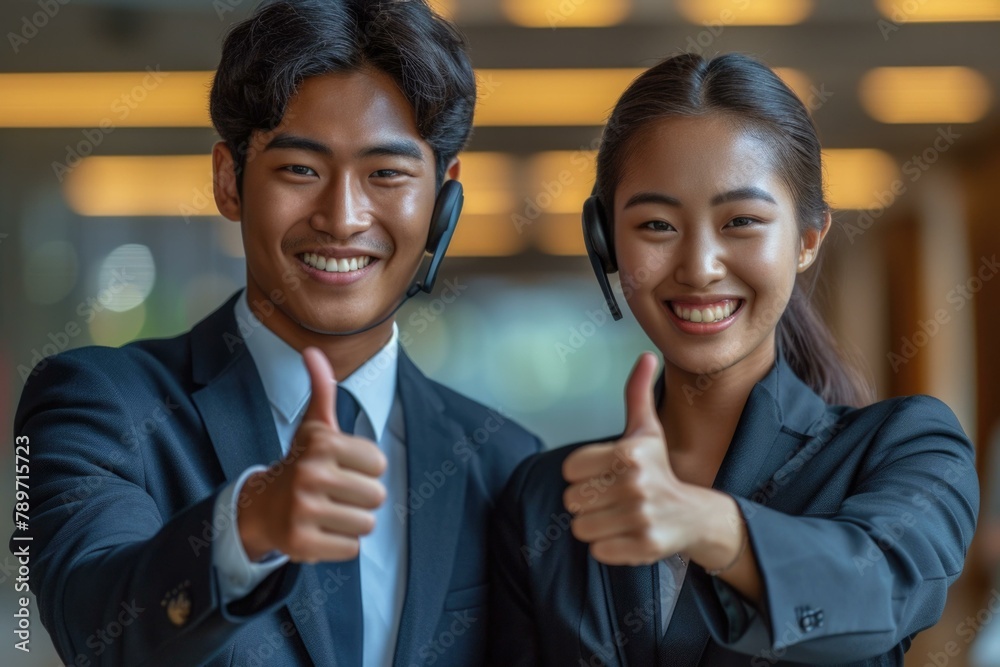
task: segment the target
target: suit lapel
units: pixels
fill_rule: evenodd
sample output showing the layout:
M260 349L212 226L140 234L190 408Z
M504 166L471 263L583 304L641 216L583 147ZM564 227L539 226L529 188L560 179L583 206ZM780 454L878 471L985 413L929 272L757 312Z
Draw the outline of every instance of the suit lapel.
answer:
M712 487L732 495L767 502L769 482L782 467L786 466L791 452L801 439L788 429L806 432L823 413L826 404L797 378L779 351L774 367L751 391L730 445ZM699 610L690 577L685 578L668 630L659 647L659 665L697 665L709 639L709 632Z
M268 465L281 459L282 455L270 405L252 357L247 350L233 311L238 293L192 330L192 368L194 381L203 386L192 394L192 398L200 413L227 482L232 481L251 465ZM326 615L320 609L308 614L290 614L286 604L284 610L295 624L304 644L315 664L330 665L335 645ZM305 595L321 588L316 566L302 565L300 578L289 600L299 599L300 607L309 609L315 606Z
M713 488L737 496L750 496L762 473L770 467L775 443L781 428L777 407L769 390L777 370L776 366L766 378L755 385L749 396L731 442L713 484ZM689 573L684 579L666 633L659 642L658 657L660 665L697 666L711 635L701 615Z
M410 664L412 656L417 655L420 647L431 641L441 615L454 561L458 538L462 531L467 473L465 465L453 455L452 447L465 436L461 429L444 414L445 405L434 387L413 364L402 351L399 356L398 394L403 405L407 456L408 498L424 500L418 508L408 501L408 566L406 590L394 659L394 666L403 667ZM439 487L434 487L424 474L439 471L448 462L459 469Z
M282 458L270 406L253 360L237 327L233 309L238 293L192 330L192 359L193 379L203 387L194 392L192 397L200 413L227 481L235 480L247 467L257 464L268 464Z

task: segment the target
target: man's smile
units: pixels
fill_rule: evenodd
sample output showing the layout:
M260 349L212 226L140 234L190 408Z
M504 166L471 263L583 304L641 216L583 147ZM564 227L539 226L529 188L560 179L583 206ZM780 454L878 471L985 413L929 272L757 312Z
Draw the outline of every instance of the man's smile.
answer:
M332 273L344 273L357 271L366 267L373 261L378 261L370 255L360 255L348 257L328 257L315 253L302 253L298 258L310 267Z
M317 253L301 253L295 256L306 273L317 281L333 285L343 285L353 283L362 279L370 273L379 262L379 258L362 254L340 257L327 257Z

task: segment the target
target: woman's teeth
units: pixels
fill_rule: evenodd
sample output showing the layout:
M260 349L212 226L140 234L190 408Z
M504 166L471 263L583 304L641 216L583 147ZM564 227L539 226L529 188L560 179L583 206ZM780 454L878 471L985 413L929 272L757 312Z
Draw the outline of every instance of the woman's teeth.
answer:
M710 323L722 320L732 315L739 308L739 300L725 300L717 303L697 308L681 307L671 301L669 305L673 312L680 318L684 320L696 323Z
M311 267L328 272L349 272L359 270L365 267L371 262L373 258L369 256L362 256L347 258L326 258L315 253L307 253L302 256L302 261Z

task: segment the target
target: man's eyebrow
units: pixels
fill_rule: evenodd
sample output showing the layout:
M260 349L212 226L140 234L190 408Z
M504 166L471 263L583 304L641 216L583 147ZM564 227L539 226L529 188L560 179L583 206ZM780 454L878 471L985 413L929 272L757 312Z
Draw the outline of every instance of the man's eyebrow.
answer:
M296 135L283 133L276 136L265 146L264 150L283 149L289 149L302 150L317 153L327 157L333 157L333 150L328 146L320 142Z
M357 158L362 158L386 156L406 157L423 162L424 160L424 154L417 143L411 140L405 139L400 139L374 145L364 148L357 153Z
M400 156L424 162L424 154L416 142L408 139L400 139L372 145L358 151L356 157L360 159L381 156ZM276 136L265 146L264 150L285 149L302 150L319 154L325 157L333 157L334 151L327 145L318 141L297 135L283 133Z
M628 199L624 206L626 209L630 207L648 203L659 204L663 204L675 207L682 207L681 202L677 198L657 192L639 192Z
M714 206L733 201L748 200L761 200L773 204L777 204L776 200L766 191L755 186L748 186L728 191L717 195L712 198L711 203Z

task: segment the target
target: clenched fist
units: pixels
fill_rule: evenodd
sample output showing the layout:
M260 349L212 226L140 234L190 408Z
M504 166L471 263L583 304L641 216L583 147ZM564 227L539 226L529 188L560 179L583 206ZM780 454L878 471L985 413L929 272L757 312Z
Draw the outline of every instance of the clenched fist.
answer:
M308 348L303 351L303 358L309 372L312 390L310 401L289 452L278 466L250 477L240 493L238 520L239 533L248 556L254 561L273 550L279 550L295 562L339 561L353 558L359 554L359 537L372 531L375 524L374 512L386 498L386 490L378 479L386 467L386 459L373 441L341 432L336 415L336 384L330 362L318 348Z

